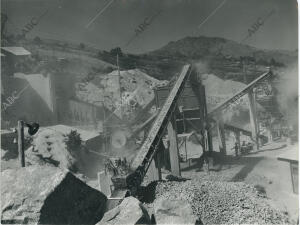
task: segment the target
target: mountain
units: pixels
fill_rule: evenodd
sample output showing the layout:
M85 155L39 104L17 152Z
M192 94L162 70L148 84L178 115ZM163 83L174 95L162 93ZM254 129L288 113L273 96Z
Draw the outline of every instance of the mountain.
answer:
M180 72L181 67L187 63L196 63L200 62L205 65L200 72L209 73L213 73L223 79L230 79L238 81L249 82L265 71L267 67L282 68L297 61L297 51L275 50L267 50L259 49L233 41L222 38L201 36L199 37L187 37L180 40L171 42L161 48L151 52L139 55L125 54L119 50L122 55L119 55L120 65L125 69L139 68L148 74L158 79L171 79L176 73ZM97 56L103 60L112 63L116 59L109 59L108 55L114 54L114 51L101 53ZM244 81L244 70L248 78Z
M297 51L293 52L282 50L264 50L253 47L233 41L222 38L216 37L209 37L202 36L198 37L187 37L177 41L168 43L167 45L157 50L150 52L151 55L173 55L178 56L184 58L194 59L205 58L218 55L221 53L224 55L230 56L234 58L245 57L254 57L260 59L271 60L272 57L277 61L284 63L288 63L293 60L296 55L297 57Z
M117 47L109 51L103 51L81 43L74 44L74 43L52 40L47 40L36 38L23 44L29 46L29 50L36 52L40 55L46 55L51 58L55 57L64 58L72 58L85 64L84 66L80 66L74 71L79 78L81 74L89 73L89 68L83 71L82 68L91 67L99 71L105 72L114 69L117 63L117 54L119 57L119 65L121 70L139 69L143 72L159 80L169 80L175 75L179 73L183 65L187 63L197 63L201 62L201 73L212 73L222 79L229 79L248 83L266 70L266 67L283 68L297 61L297 51L277 50L268 50L258 49L251 46L235 42L224 38L199 36L200 37L187 37L176 41L172 41L161 48L144 54L133 54L122 52L121 48ZM246 74L247 80L244 79L244 74ZM79 65L78 62L74 63ZM110 70L105 69L111 68Z

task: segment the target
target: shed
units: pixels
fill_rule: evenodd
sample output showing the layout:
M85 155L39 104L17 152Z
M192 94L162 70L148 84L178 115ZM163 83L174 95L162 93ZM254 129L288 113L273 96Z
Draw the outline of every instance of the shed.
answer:
M5 53L10 54L17 56L24 56L31 55L31 53L29 51L22 47L1 47L1 48Z
M288 162L290 165L291 176L292 180L293 190L294 193L298 194L298 185L299 187L298 180L298 171L299 159L298 146L294 145L296 146L291 146L291 149L286 152L282 154L277 157L278 160Z
M1 47L1 56L4 55L6 56L3 58L3 62L6 68L5 73L7 73L8 76L13 76L14 73L17 72L16 69L16 64L19 62L21 62L27 57L32 54L29 51L22 47Z

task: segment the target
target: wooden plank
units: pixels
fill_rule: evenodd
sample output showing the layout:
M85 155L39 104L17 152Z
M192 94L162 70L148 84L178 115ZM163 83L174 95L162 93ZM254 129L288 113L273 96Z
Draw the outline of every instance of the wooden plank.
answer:
M175 120L174 116L171 117L173 117L170 121L167 127L168 131L168 137L170 145L169 148L170 156L171 170L172 174L177 176L181 176L180 166L179 159L179 152L178 145L176 127L176 123L173 121Z

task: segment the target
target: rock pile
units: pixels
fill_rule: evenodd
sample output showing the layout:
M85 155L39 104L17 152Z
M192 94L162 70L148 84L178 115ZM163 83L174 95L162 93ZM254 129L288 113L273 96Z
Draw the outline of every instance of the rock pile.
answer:
M25 168L13 169L8 169L1 173L1 224L13 224L17 223L22 224L24 223L35 224L94 224L102 218L105 210L107 198L100 192L88 186L66 170L61 170L56 167L42 166L30 166Z
M201 223L193 213L192 209L190 205L187 201L177 200L159 199L159 200L155 202L154 209L154 213L156 224L188 224L192 225L195 224L201 224Z
M61 168L62 169L70 169L74 168L76 161L75 157L68 151L65 143L65 139L64 135L60 132L56 132L55 130L45 128L45 129L39 131L35 136L33 140L32 146L25 152L26 156L26 161L27 165L53 165Z
M121 204L109 211L105 213L104 217L102 219L97 225L104 225L123 224L149 224L151 223L150 218L147 211L146 210L143 206L141 202L133 197L128 197L123 200Z
M162 80L158 80L137 69L120 71L120 77L117 70L115 70L110 73L100 76L96 79L93 79L89 82L76 84L76 97L82 101L90 103L101 107L104 105L107 109L112 110L114 114L120 118L122 118L121 113L133 119L137 116L141 109L145 109L154 99L154 88L167 85L169 81ZM120 101L120 84L121 86L122 101Z
M160 199L181 200L186 200L191 204L194 215L200 218L203 224L272 224L278 224L289 223L287 216L279 211L271 207L266 198L261 197L255 188L243 183L208 181L195 180L197 179L184 182L160 182L156 187L155 198L156 196L156 201Z

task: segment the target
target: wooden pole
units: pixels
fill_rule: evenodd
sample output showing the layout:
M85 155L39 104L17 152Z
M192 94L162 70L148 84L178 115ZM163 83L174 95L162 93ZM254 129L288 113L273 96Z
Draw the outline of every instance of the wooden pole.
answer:
M256 107L255 94L252 88L247 95L248 96L249 104L250 123L251 126L252 138L253 139L255 144L254 146L254 150L258 150L259 149L258 136L258 129L256 115Z
M161 170L161 164L160 157L161 151L160 151L161 149L160 148L156 154L155 154L154 158L151 163L150 166L149 170L148 171L149 175L149 179L150 181L154 181L161 180L162 179Z
M121 82L121 78L119 64L119 56L117 53L117 60L118 76L119 89L120 103L120 107L121 117L123 120L123 112L122 97Z
M240 142L240 131L234 131L235 140L238 145L238 152L240 152L241 145Z
M210 129L209 122L207 121L205 121L206 118L208 113L207 112L207 106L206 95L205 86L201 84L201 88L202 92L201 94L202 100L202 104L203 105L199 106L204 108L204 113L203 120L204 118L205 123L205 127L204 128L206 135L206 149L210 152L214 151L213 150L212 135Z
M153 159L148 170L148 177L150 182L159 180L159 176L158 173L159 175L158 168L156 166L155 159Z
M184 110L182 110L183 122L183 127L184 131L182 132L186 133L186 128L185 119ZM184 137L184 144L186 161L188 161L187 154L186 138L187 137Z
M168 138L170 143L169 148L170 159L171 169L172 174L177 176L181 176L180 166L179 159L179 152L177 139L176 124L176 120L173 114L171 117L170 123L169 121L167 128L168 130Z
M208 126L207 134L208 138L208 148L209 152L212 152L213 150L213 141L212 143L213 140L212 139L211 126Z
M162 163L163 154L165 150L164 145L162 139L159 143L158 149L150 165L148 172L149 180L152 181L162 180L162 176L161 169L163 162Z
M220 120L217 120L217 125L218 139L220 152L224 155L226 155L226 140L225 135L224 124L222 119L218 119Z
M21 167L25 167L25 162L24 145L24 122L22 121L18 121L18 131L17 129L18 137L18 153L19 159L21 166Z
M242 59L243 74L243 79L245 84L249 83L248 82L247 75L246 63L248 62L244 59Z

